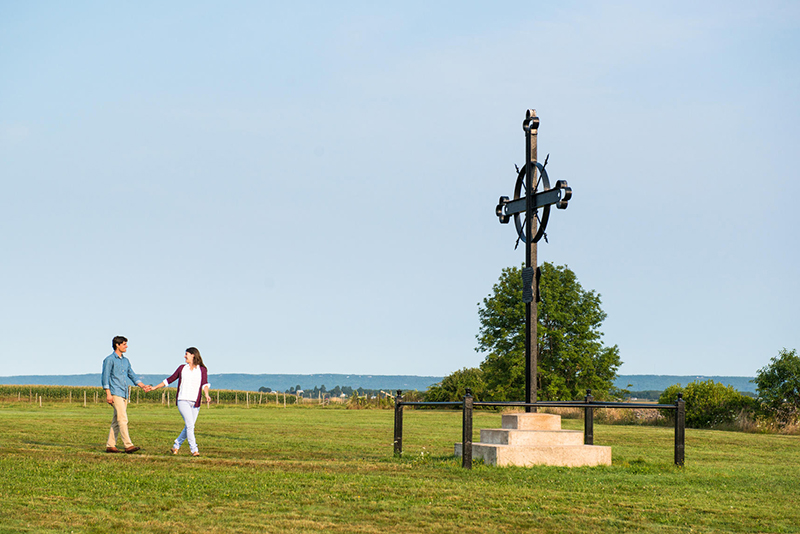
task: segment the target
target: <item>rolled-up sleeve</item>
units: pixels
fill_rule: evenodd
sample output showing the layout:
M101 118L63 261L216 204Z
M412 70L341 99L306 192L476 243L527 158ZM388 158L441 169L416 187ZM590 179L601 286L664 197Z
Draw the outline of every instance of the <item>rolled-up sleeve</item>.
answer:
M101 381L103 390L107 390L110 389L111 368L113 363L109 358L105 358L103 362L102 376Z

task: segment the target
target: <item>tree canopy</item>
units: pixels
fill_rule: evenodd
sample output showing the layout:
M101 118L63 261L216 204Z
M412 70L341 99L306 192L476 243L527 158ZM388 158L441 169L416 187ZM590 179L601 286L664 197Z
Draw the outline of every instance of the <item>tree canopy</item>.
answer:
M779 422L786 423L794 421L800 411L800 357L795 349L791 350L784 349L780 350L778 356L771 359L770 364L759 370L754 380L757 387L758 398L764 411L771 415L776 417Z
M600 295L593 291L583 290L574 272L567 267L544 263L541 267L539 289L541 300L538 305L538 360L537 387L539 400L570 400L582 397L587 389L591 389L596 399L608 396L614 388L613 383L621 362L617 345L607 347L603 345L600 327L606 316L601 307ZM525 305L522 300L521 268L511 267L503 270L491 293L479 307L480 328L477 336L478 344L476 350L487 355L480 366L487 400L524 400L525 374L524 348L525 344Z

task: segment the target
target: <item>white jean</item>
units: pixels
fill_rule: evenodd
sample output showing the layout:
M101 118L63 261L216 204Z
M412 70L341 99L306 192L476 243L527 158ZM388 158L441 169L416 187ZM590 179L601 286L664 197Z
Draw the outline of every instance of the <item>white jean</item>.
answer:
M184 420L185 424L184 428L174 443L174 448L179 449L184 441L188 440L191 453L198 452L194 431L196 420L199 414L199 407L195 407L193 401L179 400L177 403L178 409Z

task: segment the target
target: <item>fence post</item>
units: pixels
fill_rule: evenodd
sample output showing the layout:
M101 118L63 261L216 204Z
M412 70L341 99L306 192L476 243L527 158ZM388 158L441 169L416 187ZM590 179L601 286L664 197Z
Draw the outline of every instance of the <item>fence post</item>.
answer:
M593 445L593 408L587 405L593 402L593 397L590 389L587 389L585 400L587 406L584 410L584 445Z
M678 397L675 403L676 408L675 425L675 439L674 462L678 466L684 466L685 440L685 402L682 397L682 393L678 393Z
M462 441L462 468L472 469L472 446L473 424L473 396L470 388L466 388L466 393L464 397L463 406Z
M394 434L394 452L395 456L401 456L402 454L403 414L402 395L401 396L402 390L398 390L395 399L395 411Z

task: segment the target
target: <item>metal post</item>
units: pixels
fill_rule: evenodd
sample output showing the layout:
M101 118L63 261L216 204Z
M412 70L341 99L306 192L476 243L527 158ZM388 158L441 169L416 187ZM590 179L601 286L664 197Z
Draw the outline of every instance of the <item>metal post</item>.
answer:
M394 435L394 453L397 457L402 455L402 445L403 423L403 418L402 391L398 389L395 399L395 412Z
M536 188L536 178L537 170L536 166L538 147L538 130L539 120L534 109L529 109L526 113L526 118L522 125L526 135L526 152L525 156L526 166L526 210L525 239L526 267L534 272L533 281L533 301L526 304L526 380L525 403L535 403L537 399L537 376L538 354L537 331L537 308L538 282L535 275L537 267L537 245L534 239L537 229L534 205L534 192ZM526 405L525 412L535 412L535 408Z
M593 408L588 405L593 402L593 397L590 389L587 389L585 399L585 403L587 403L587 407L584 409L585 413L584 422L584 445L593 445Z
M463 403L462 443L462 468L472 469L472 445L473 423L473 396L470 388L467 388Z
M678 466L684 466L685 440L685 402L682 398L682 393L678 393L678 397L675 403L676 407L675 426L675 440L674 463Z

